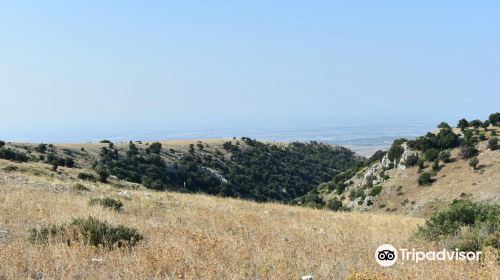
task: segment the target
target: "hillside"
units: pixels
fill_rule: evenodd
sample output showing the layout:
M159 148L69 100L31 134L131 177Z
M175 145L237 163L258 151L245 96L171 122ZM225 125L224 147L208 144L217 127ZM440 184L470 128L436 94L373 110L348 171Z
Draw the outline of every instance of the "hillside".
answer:
M333 176L356 165L362 159L349 149L338 146L313 142L305 143L280 143L262 142L244 137L240 139L190 141L136 142L114 143L104 140L99 143L50 145L52 144L7 143L0 151L0 157L22 161L43 162L52 165L55 170L60 166L85 168L94 170L88 175L94 180L111 181L118 179L139 184L151 189L195 193L200 193L241 198L263 202L270 201L291 202L296 198L302 196Z
M0 275L0 279L242 279L298 279L302 276L313 275L318 279L404 279L411 277L421 279L493 278L500 273L489 255L485 263L434 262L398 264L390 269L381 268L373 258L374 249L384 242L407 248L438 249L437 245L410 238L417 226L423 223L423 219L382 213L356 213L336 212L268 203L261 204L229 198L155 191L119 180L109 183L90 182L76 179L78 172L91 172L87 169L60 167L54 173L50 165L34 162L22 163L0 160ZM136 229L144 238L131 250L96 248L84 244L55 239L46 244L32 244L27 240L32 228L39 229L49 224L61 225L75 218L85 218L90 216L115 225L121 224ZM91 198L111 197L123 203L123 211L114 211L98 206L88 205Z
M443 123L442 127L415 140L397 139L387 152L379 152L363 164L340 175L330 182L322 184L316 189L316 193L328 203L333 201L338 204L337 208L341 208L358 211L365 211L381 213L386 212L405 214L421 217L425 217L436 210L445 208L455 199L466 199L478 202L500 204L500 149L490 147L490 141L496 141L500 128L492 125L479 127L470 126L461 128L451 128ZM424 175L428 175L427 182L419 182ZM477 159L477 167L470 166L472 161Z

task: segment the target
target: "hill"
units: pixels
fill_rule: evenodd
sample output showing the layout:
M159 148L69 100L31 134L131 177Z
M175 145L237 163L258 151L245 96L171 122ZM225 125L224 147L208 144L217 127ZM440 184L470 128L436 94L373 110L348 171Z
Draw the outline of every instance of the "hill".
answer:
M357 164L363 159L347 148L314 142L302 143L298 142L288 143L280 143L262 142L243 137L239 139L192 141L136 142L114 143L104 140L99 143L51 145L47 144L7 143L0 151L0 158L8 158L21 161L42 162L51 164L56 171L58 166L77 167L92 169L90 177L106 181L119 179L140 184L150 189L207 194L241 198L258 201L277 201L290 203L296 198L302 196L310 191L320 183ZM6 153L6 157L2 157L2 151ZM22 158L15 159L16 155Z
M373 258L374 249L383 242L402 247L438 250L438 245L410 238L419 225L423 223L424 219L381 213L358 213L336 212L268 203L261 203L196 194L186 194L152 190L120 180L106 183L84 181L76 178L78 173L91 171L85 168L60 167L54 172L50 165L38 162L20 163L0 159L0 279L110 279L298 279L302 276L313 275L318 279L405 279L411 277L419 279L485 278L490 279L499 273L497 266L489 260L481 264L473 262L433 262L397 264L390 269L381 268ZM42 229L51 224L58 226L77 218L86 218L90 216L113 225L122 225L136 229L144 237L132 250L97 248L65 239L49 239L48 243L34 244L28 241L32 229ZM112 198L123 202L123 210L116 211L88 203L95 198Z
M443 123L438 129L414 140L400 139L396 140L387 152L378 151L374 156L355 168L341 174L327 183L321 184L315 190L316 194L328 203L336 202L337 209L345 209L374 212L391 212L424 217L438 209L444 209L455 199L467 199L478 202L500 204L500 149L490 147L490 142L497 139L496 135L500 133L500 128L489 124L483 125L468 125L461 128L452 128ZM477 160L477 166L472 166L471 161ZM305 198L312 197L309 193Z

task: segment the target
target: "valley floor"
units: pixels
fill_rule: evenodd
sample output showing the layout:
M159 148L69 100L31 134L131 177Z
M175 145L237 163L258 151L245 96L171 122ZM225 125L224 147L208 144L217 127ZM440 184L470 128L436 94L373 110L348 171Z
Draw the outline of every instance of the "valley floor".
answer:
M482 263L445 262L399 263L390 268L382 268L375 262L374 251L380 244L389 243L396 247L438 251L439 246L412 239L411 235L424 219L389 214L347 213L318 210L274 204L261 204L233 199L187 194L154 192L144 189L118 188L109 184L88 183L75 179L78 170L60 168L59 173L51 172L49 166L35 163L17 164L0 160L0 279L269 279L298 279L306 275L314 275L316 279L396 279L494 279L500 272L496 266L487 259ZM52 243L48 245L33 245L26 241L29 229L50 223L59 224L69 222L72 218L89 216L136 228L145 237L133 251L123 250L110 251L84 246ZM117 198L124 202L124 211L116 212L89 205L89 199L103 196ZM74 188L76 182L85 185L91 191L79 191ZM18 166L16 171L5 172L5 166Z

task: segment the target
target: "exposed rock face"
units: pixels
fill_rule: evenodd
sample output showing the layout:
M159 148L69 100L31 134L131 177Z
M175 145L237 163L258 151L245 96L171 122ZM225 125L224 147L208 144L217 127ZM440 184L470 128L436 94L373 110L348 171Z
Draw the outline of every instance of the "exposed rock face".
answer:
M372 187L385 181L389 178L391 169L397 168L403 170L408 167L404 164L410 156L419 154L417 152L410 150L406 142L400 145L403 147L404 151L400 158L393 161L390 160L387 154L379 161L359 172L353 177L345 182L348 187L345 189L345 197L343 202L346 207L352 210L356 210L365 211L371 209L373 202L378 197L369 196ZM363 190L364 195L355 198L351 201L347 196L352 192L359 192Z

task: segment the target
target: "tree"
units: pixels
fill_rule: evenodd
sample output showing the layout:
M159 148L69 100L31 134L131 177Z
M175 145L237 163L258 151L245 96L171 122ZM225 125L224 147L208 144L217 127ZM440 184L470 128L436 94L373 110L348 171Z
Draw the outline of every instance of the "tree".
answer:
M445 163L446 163L450 162L451 156L451 154L449 150L444 150L440 152L438 156L438 159Z
M466 119L463 119L459 120L457 127L461 129L462 131L466 128L469 127L469 124L467 120Z
M426 172L422 173L421 173L418 179L418 181L419 185L424 186L432 184L433 180L431 174Z
M479 163L479 159L478 161L477 157L474 157L470 159L469 162L469 166L470 166L475 170L476 170Z
M483 124L483 122L481 120L477 119L472 121L468 124L471 126L472 126L477 129L478 128L482 126Z
M44 153L47 151L47 145L43 143L39 144L36 148L35 146L35 151L36 151L43 154Z
M450 129L441 129L439 133L436 136L436 142L437 148L442 149L447 149L456 147L459 143L459 137Z
M98 168L96 171L99 177L99 181L103 183L106 183L109 176L109 174L106 169L102 168Z
M1 140L0 141L0 148L4 146L5 146L5 142Z
M460 151L459 156L464 159L468 159L477 155L479 151L473 146L469 145L466 145L462 146Z
M482 129L483 128L486 130L488 130L488 128L490 125L490 121L489 120L485 120L482 125Z
M439 171L441 167L440 168L439 161L438 159L435 159L432 165L432 170L435 171Z
M148 149L150 150L148 151L154 154L159 154L161 153L162 145L162 144L158 142L155 142L151 144Z
M437 127L441 129L451 129L450 125L449 124L445 122L441 122Z
M499 126L500 124L500 112L496 112L498 113L491 114L488 119L491 124L495 126Z
M439 152L439 150L434 148L430 148L425 152L425 156L426 160L430 161L431 162L438 158Z
M488 148L492 150L494 150L498 149L498 139L497 137L493 137L489 139L488 144Z

